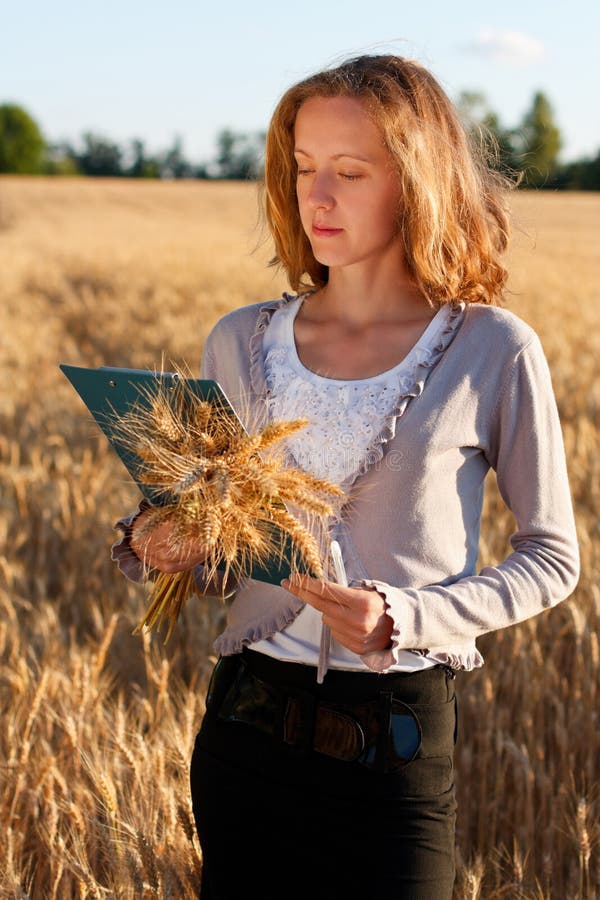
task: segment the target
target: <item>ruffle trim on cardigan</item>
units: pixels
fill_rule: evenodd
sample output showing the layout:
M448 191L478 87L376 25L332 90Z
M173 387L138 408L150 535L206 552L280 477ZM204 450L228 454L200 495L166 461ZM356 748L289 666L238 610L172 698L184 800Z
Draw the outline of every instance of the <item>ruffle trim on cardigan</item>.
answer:
M306 604L291 595L289 605L285 608L273 613L272 618L253 625L246 623L237 627L229 627L214 641L213 646L215 653L226 656L241 652L243 647L267 638L280 631L293 622Z
M428 377L437 365L452 342L462 321L466 304L462 301L450 304L450 312L447 322L431 352L424 358L419 360L412 370L412 383L398 396L397 401L384 420L381 429L368 448L360 464L354 473L345 480L343 484L345 488L351 487L359 476L363 475L371 468L379 463L383 459L385 445L394 438L398 421L404 413L411 400L419 396L423 391Z
M430 651L417 651L411 650L407 651L432 661L449 667L454 670L471 671L484 665L484 658L474 644L467 647L444 648L444 650ZM394 646L385 650L380 650L361 655L361 660L373 671L381 674L389 671L396 661L394 650L399 648L394 640ZM393 633L392 640L398 635Z
M260 307L254 331L249 341L249 370L251 386L256 395L263 396L267 390L264 368L263 347L263 336L275 311L280 308L299 298L310 295L314 291L307 291L300 294L283 293L280 299L265 303Z
M446 648L442 651L430 652L427 654L427 658L441 664L446 665L453 669L458 669L466 671L470 671L476 668L481 668L484 664L484 660L482 655L474 644L467 652L464 648Z

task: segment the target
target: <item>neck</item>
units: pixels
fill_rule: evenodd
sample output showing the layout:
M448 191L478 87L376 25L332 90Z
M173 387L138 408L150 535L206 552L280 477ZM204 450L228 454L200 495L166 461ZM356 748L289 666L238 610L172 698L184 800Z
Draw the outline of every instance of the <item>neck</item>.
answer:
M373 267L362 264L340 268L330 268L328 283L314 295L314 304L310 304L316 315L318 309L325 316L336 318L349 324L362 325L380 321L410 320L416 317L422 317L428 310L433 312L431 305L411 280L405 270L388 272L379 265Z

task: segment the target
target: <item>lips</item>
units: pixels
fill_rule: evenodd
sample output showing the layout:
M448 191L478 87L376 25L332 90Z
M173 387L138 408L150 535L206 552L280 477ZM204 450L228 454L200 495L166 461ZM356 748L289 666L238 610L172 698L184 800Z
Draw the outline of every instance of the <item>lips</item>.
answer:
M334 228L327 226L314 223L312 227L312 231L315 236L324 237L329 237L334 236L341 233L344 230L340 228Z

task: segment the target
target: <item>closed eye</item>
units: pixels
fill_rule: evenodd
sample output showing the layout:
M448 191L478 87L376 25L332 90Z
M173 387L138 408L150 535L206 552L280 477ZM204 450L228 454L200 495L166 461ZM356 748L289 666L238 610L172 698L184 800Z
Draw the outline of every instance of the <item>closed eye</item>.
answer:
M339 172L338 174L340 178L346 181L351 182L357 181L364 177L360 174L348 173ZM297 168L297 176L303 176L307 175L314 174L315 170L308 168Z

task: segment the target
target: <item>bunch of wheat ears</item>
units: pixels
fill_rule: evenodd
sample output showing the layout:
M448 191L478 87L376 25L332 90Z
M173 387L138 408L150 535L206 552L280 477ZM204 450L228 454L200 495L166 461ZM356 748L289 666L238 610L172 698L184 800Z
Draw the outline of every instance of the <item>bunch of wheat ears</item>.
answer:
M202 545L206 550L203 584L220 582L223 596L229 582L251 575L254 569L287 560L290 571L308 571L316 577L324 577L316 525L324 527L337 510L334 498L343 498L342 488L290 465L284 439L308 425L307 420L275 421L249 434L228 405L217 395L209 401L198 396L191 381L181 376L168 385L157 376L155 390L140 395L140 401L113 422L114 433L121 446L138 458L137 482L150 487L162 501L154 504L139 529L140 538L148 537L157 526L169 522L169 543L175 557L185 556L194 545ZM148 607L139 627L159 628L168 621L167 642L186 600L199 592L193 568L173 574L152 572ZM303 514L305 525L288 510L286 504Z

